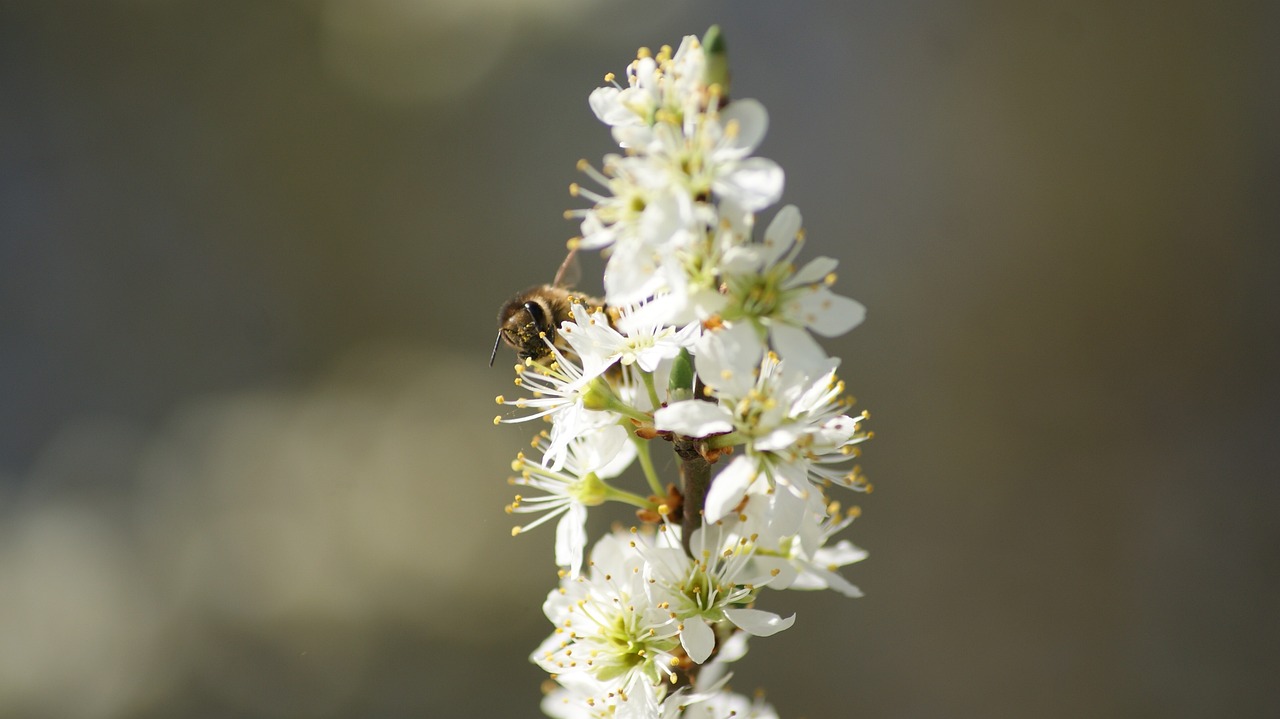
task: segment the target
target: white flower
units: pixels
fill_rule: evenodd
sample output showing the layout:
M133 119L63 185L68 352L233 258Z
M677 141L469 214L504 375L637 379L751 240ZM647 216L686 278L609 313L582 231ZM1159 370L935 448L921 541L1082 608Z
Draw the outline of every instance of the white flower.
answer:
M568 567L572 577L580 573L586 541L585 525L588 507L601 505L608 497L608 489L602 480L618 476L635 459L636 451L625 430L619 425L609 425L570 439L566 446L566 458L561 469L552 469L526 461L522 452L513 463L513 470L520 474L511 480L512 484L539 490L545 494L529 497L518 495L507 509L508 513L542 513L535 521L513 529L513 534L527 531L556 517L560 517L556 533L555 553L557 566ZM550 445L545 437L539 439L539 446L544 450Z
M679 624L680 642L690 659L701 665L711 655L716 643L715 625L727 622L754 636L769 636L790 627L794 622L794 615L785 619L774 613L748 608L758 589L771 581L774 575L766 569L763 573L750 561L755 547L747 538L733 534L717 523L699 528L691 535L690 550L696 559L689 557L680 546L659 547L641 551L646 560L646 573L651 582L649 591Z
M578 165L581 170L607 190L607 195L576 184L571 185L571 194L589 199L595 203L591 208L568 212L569 216L582 217L580 247L584 249L602 249L618 243L638 243L653 250L659 250L678 240L677 231L693 227L697 218L692 197L678 185L672 185L667 178L667 167L643 157L625 157L607 154L600 172L584 161Z
M654 323L652 314L642 314L645 303L620 309L618 325L626 330L625 334L614 329L603 311L589 313L580 305L575 305L573 311L578 323L564 323L562 332L576 348L581 346L590 348L590 354L609 364L618 360L625 366L636 365L644 372L653 372L662 360L674 358L682 348L688 347L700 334L700 325L696 322L679 329Z
M743 531L753 531L760 549L753 558L761 570L776 572L775 580L768 585L774 589L820 590L832 589L847 597L854 598L863 596L861 591L837 572L839 568L861 561L867 557L867 552L842 539L833 546L825 546L831 537L852 523L860 512L856 507L842 514L836 502L825 508L817 502L811 504L797 534L782 534L774 530L776 524L769 515L770 507L769 497L757 495L753 490L744 513Z
M502 394L497 397L497 403L535 411L531 414L508 418L496 417L494 423L519 423L547 416L554 424L543 459L544 465L552 469L560 469L565 461L568 441L591 430L616 423L620 417L613 412L588 408L586 401L601 390L597 377L607 367L599 367L595 374L585 374L581 366L568 359L552 344L548 343L554 359L549 365L527 359L524 364L516 366L517 376L515 384L531 392L532 396L508 400ZM584 359L590 361L596 359L588 352Z
M771 487L785 487L800 504L809 501L814 475L819 478L837 476L822 465L847 459L854 454L851 446L867 438L858 428L859 420L839 413L846 405L839 399L844 386L835 380L833 360L816 378L803 371L791 368L772 354L763 355L751 328L740 325L703 336L697 343L697 374L717 401L688 400L674 403L654 413L655 428L695 438L731 432L739 434L747 447L715 475L704 505L707 521L714 522L726 516L759 478L764 477ZM854 473L843 477L852 485Z
M679 646L676 623L663 610L652 604L643 572L644 560L636 545L650 541L642 535L610 534L603 537L592 550L590 569L578 578L564 578L560 588L552 591L544 604L544 612L557 629L534 653L530 659L557 678L561 684L602 704L625 704L655 711L680 661L672 652Z
M808 332L833 337L845 333L862 322L865 317L865 308L857 301L832 293L828 287L835 279L836 260L824 257L816 258L797 271L793 262L801 246L801 215L794 206L788 205L779 211L767 229L763 243L741 247L732 253L733 272L726 275L729 297L724 320L749 322L767 336L780 356L807 367L817 367L825 362L827 355Z
M690 719L778 719L778 715L772 706L759 696L751 698L725 690L711 695L702 697L700 702L688 708L681 716Z
M655 58L643 49L626 70L627 86L613 85L599 88L591 93L589 103L593 111L601 121L613 127L644 126L653 124L661 113L677 120L687 114L694 114L706 105L708 98L705 80L706 70L706 57L700 42L695 36L686 36L673 56L669 47L663 47Z
M784 172L774 161L750 156L764 138L768 124L767 110L757 100L745 99L731 102L722 109L685 117L683 124L658 122L650 126L615 127L614 134L620 143L636 151L636 159L648 165L647 176L683 188L695 199L706 202L713 196L732 200L748 211L755 211L773 204L781 196L784 185Z

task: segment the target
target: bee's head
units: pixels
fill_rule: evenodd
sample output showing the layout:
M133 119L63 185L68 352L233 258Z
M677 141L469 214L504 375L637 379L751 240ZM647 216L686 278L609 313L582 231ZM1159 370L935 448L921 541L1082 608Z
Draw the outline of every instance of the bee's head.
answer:
M501 308L498 338L495 342L495 355L498 344L504 342L515 350L520 360L531 359L537 360L548 355L547 341L555 339L556 330L549 307L539 298L525 296L515 297Z

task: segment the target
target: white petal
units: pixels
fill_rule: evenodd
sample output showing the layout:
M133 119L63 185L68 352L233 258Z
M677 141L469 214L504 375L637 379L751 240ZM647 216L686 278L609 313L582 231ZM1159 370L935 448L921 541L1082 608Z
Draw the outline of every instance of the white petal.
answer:
M792 446L805 432L804 425L788 425L773 430L764 436L756 439L753 444L754 448L761 451L779 451Z
M611 134L620 147L627 148L641 148L646 147L654 142L654 134L648 126L626 125L618 125L613 127Z
M740 455L716 475L704 500L704 511L706 522L713 523L727 516L741 501L747 490L757 477L755 462L750 458Z
M754 373L759 367L763 348L754 327L744 321L714 332L707 332L695 343L696 365L697 374L705 384L720 392L736 398L744 397L755 385Z
M715 633L701 617L695 616L687 619L683 622L683 629L680 634L681 644L689 657L697 664L701 664L710 656L715 644Z
M752 212L762 209L776 202L783 192L785 176L781 168L774 161L763 158L753 157L735 164L731 169L714 180L712 187L714 193L720 196L733 198L744 210Z
M774 491L771 496L769 515L770 530L777 536L787 536L799 533L807 518L808 503L798 498L789 491ZM821 495L813 492L816 501Z
M753 99L741 99L729 103L720 113L721 125L727 128L731 122L737 123L737 135L732 141L732 145L738 157L745 157L753 152L764 138L768 127L768 114L763 104Z
M787 205L779 210L767 228L764 237L764 245L770 249L769 265L773 263L778 257L796 241L802 226L802 217L796 205Z
M654 423L656 428L663 431L669 431L692 437L703 437L713 434L733 431L732 416L729 410L716 403L697 400L687 400L674 403L655 412Z
M823 565L838 566L844 566L862 561L867 558L869 552L854 545L847 540L841 540L833 547L826 547L815 552L815 561Z
M762 572L766 572L772 575L768 585L772 589L780 590L789 588L798 576L798 571L789 560L778 557L770 557L757 554L752 560Z
M835 572L823 572L821 577L825 580L827 587L837 592L846 597L853 598L861 598L865 594L855 585L854 585Z
M640 122L640 118L621 103L620 98L621 92L617 87L599 87L589 95L589 105L599 120L611 126L631 124L636 124Z
M581 569L583 553L586 545L586 536L585 525L587 513L586 508L576 503L571 505L568 510L561 518L557 526L555 548L556 562L558 566L570 568L571 576L578 576Z
M785 619L773 613L760 610L748 609L726 609L723 614L738 627L755 636L770 636L791 627L794 622L795 614Z
M838 261L824 256L813 259L784 283L784 288L790 288L813 284L823 280L828 275L835 270L838 265Z
M852 299L834 294L824 286L814 291L801 293L798 304L788 309L788 315L798 310L800 320L815 332L827 337L833 337L843 334L859 324L865 319L866 310L863 305Z
M814 370L825 365L828 358L826 353L813 337L803 328L780 322L774 322L769 329L771 342L778 355L787 362L788 367L797 367L809 370Z

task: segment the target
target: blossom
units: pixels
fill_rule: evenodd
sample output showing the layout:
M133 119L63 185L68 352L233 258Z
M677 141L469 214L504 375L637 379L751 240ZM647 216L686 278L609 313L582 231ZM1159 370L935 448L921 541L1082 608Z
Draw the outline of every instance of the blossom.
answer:
M867 552L846 540L840 540L833 546L826 546L829 539L852 523L861 511L855 507L842 514L838 503L823 504L819 502L810 503L796 533L789 534L778 531L778 524L771 515L772 497L753 491L741 515L741 531L755 535L758 548L753 558L759 570L773 572L776 576L769 586L773 589L821 590L832 589L847 597L854 598L864 596L860 590L837 572L839 568L862 561L868 556Z
M506 510L510 513L542 513L535 521L513 529L513 534L527 531L558 516L555 551L557 565L570 568L571 577L579 574L586 542L585 526L588 508L602 504L610 497L610 489L602 480L618 476L635 458L635 448L628 440L626 431L618 425L608 425L570 439L566 446L566 458L560 469L553 469L527 461L521 452L512 467L520 475L511 480L512 484L539 490L544 494L530 497L518 495ZM544 451L550 445L546 437L539 437L538 444Z
M662 115L678 119L687 113L694 113L708 101L708 89L705 85L706 57L702 43L694 36L686 36L673 55L669 47L663 47L655 58L646 48L640 51L637 58L626 69L627 86L613 85L599 88L591 93L589 100L590 107L600 120L614 128L651 125ZM605 79L612 80L612 75Z
M677 628L682 646L692 661L699 664L707 660L716 644L715 625L725 621L754 636L769 636L793 626L795 615L785 619L771 612L748 608L759 588L768 584L776 574L766 570L760 574L760 568L750 562L755 547L749 539L728 533L719 523L695 529L691 539L692 558L679 546L657 547L641 552L646 560L646 575L651 581L648 593L680 623Z
M865 317L865 308L854 300L834 294L828 287L835 281L836 260L824 257L814 258L797 271L793 263L801 247L801 214L792 204L779 210L767 229L763 243L738 248L733 257L733 271L727 275L728 306L724 313L724 320L748 322L768 338L780 356L809 367L819 367L826 359L826 354L808 332L813 332L828 337L841 335L861 323Z
M598 163L578 162L589 182L569 189L591 205L565 213L579 222L580 237L569 241L572 249L598 250L605 260L602 307L573 303L547 359L518 366L517 383L532 396L499 402L531 413L499 421L516 422L539 418L552 425L534 441L542 461L516 457L514 484L529 489L507 511L535 515L519 532L557 519L556 558L561 580L542 605L555 630L530 657L555 680L542 709L556 719L777 719L771 705L727 691L728 665L745 655L748 637L766 637L790 627L797 618L755 607L764 589L831 589L851 598L862 593L838 572L867 553L837 536L855 517L826 498L829 485L870 491L856 463L866 414L852 414L833 359L814 338L840 335L863 321L863 305L831 291L837 262L824 256L802 262L802 217L793 204L780 209L757 240L755 216L781 199L786 177L776 162L755 155L769 127L768 113L759 101L729 96L723 41L714 28L705 42L686 36L677 50L639 51L620 82L610 74L588 103L621 148ZM595 543L584 568L587 510L611 500L632 504L645 528L615 529ZM664 483L651 450L673 444L682 477L679 485ZM643 496L622 490L622 469L637 459L649 488Z
M696 399L676 402L654 413L656 428L698 438L731 432L741 436L747 448L716 475L705 501L706 521L718 521L743 499L749 487L762 476L773 486L784 486L800 503L808 499L812 490L811 474L830 476L823 466L835 458L843 461L850 453L845 450L867 438L858 429L859 420L840 414L845 405L838 399L844 387L835 380L834 361L829 362L825 372L813 377L770 354L762 354L749 327L741 326L706 334L698 341L697 373L717 401L712 403Z
M626 328L625 334L614 329L604 311L589 313L582 305L574 305L573 314L581 320L576 323L564 323L562 332L576 348L590 348L590 354L609 364L619 360L624 366L635 364L643 371L652 373L662 360L674 358L682 348L688 347L700 334L700 325L692 322L681 329L653 321L653 315L641 315L645 302L634 306L620 309L618 324Z
M496 399L497 403L535 411L530 414L510 418L496 417L495 423L519 423L547 416L554 424L543 460L544 465L552 469L560 469L565 461L568 444L572 438L593 430L616 423L620 416L609 408L607 387L596 381L606 366L593 367L592 373L584 372L583 366L569 359L554 344L548 343L553 359L549 364L528 360L516 367L516 385L531 392L531 396L509 400L500 394ZM600 365L599 359L579 351L579 357L595 365Z
M679 647L677 623L648 600L643 557L637 545L648 540L640 535L627 535L617 532L603 536L592 550L590 568L577 578L565 578L558 589L552 591L543 606L545 615L557 628L530 657L536 664L556 676L558 683L590 696L593 702L608 704L637 702L642 708L657 708L680 660L673 652Z

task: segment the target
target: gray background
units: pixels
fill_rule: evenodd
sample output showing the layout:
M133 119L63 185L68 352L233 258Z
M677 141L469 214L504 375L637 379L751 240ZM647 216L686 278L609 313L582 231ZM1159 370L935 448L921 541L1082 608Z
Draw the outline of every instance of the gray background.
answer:
M579 156L597 160L611 145L585 100L606 71L620 71L639 45L658 46L720 22L728 37L735 95L762 100L772 123L761 152L787 171L785 200L805 212L809 249L841 260L839 290L870 307L866 324L828 345L877 433L863 463L876 488L848 536L872 554L847 572L868 597L766 594L762 607L799 614L795 629L755 644L734 682L741 691L763 686L783 717L1275 717L1280 660L1280 461L1277 457L1280 341L1276 11L1266 3L783 2L312 0L106 0L98 2L4 2L0 15L0 715L19 717L313 717L536 716L540 673L525 657L549 629L538 606L554 580L549 529L511 540L504 477L526 431L491 427L492 396L509 388L509 361L486 369L496 306L516 289L549 280L575 227L561 218Z

